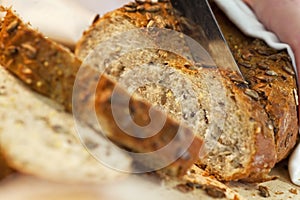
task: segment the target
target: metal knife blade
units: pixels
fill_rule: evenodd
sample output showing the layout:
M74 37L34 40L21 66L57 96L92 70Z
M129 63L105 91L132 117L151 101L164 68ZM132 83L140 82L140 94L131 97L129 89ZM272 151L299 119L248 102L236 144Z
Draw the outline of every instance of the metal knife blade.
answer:
M179 22L182 28L183 33L189 36L201 44L204 49L209 53L218 68L220 68L237 72L241 79L243 79L242 75L238 66L234 59L232 54L220 29L215 17L209 4L207 0L171 0L173 7L179 12L180 18Z

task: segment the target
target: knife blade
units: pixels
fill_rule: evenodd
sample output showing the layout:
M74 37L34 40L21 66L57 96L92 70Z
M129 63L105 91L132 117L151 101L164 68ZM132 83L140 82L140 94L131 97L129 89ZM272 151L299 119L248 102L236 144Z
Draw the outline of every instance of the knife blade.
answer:
M243 81L244 79L236 62L222 33L214 15L210 6L207 0L171 0L173 7L179 12L180 18L179 23L182 29L183 33L189 36L198 42L208 52L218 68L220 68L237 72L237 73Z

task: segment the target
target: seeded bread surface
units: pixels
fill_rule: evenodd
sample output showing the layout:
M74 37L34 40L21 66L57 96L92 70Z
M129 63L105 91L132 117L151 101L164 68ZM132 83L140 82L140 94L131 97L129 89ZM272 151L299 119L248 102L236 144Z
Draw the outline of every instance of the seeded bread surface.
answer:
M58 44L46 38L41 34L31 28L28 24L24 24L12 11L8 10L4 19L0 37L1 47L0 51L1 59L1 64L23 81L28 86L38 92L51 98L64 106L66 110L71 111L73 90L76 75L81 65L81 61L74 56L69 50ZM157 142L162 146L170 140L164 141L164 136L171 139L175 136L181 123L167 117L168 125L174 127L168 131L160 131L157 137L137 140L129 136L120 130L115 132L108 132L107 135L111 140L121 146L135 152L152 152L157 150L160 146L153 145ZM177 160L164 167L171 175L183 175L198 157L198 153L201 147L202 141L190 131L186 127L182 133L182 137L190 137L192 141L190 146L182 152L178 152L176 147L173 151L160 155L161 159L179 155ZM110 113L102 113L102 109L110 105L108 101L102 102L105 98L110 99L110 93L103 92L104 96L99 95L99 99L94 100L92 96L84 96L87 91L83 89L82 93L78 94L76 97L79 102L83 99L83 108L77 108L83 110L80 118L83 122L93 128L94 121L89 121L92 113L87 111L94 106L95 101L100 103L100 107L96 107L96 113L100 115L98 119L102 119L103 123L110 127L116 125L109 121ZM95 75L97 75L94 70L90 68L85 72L88 76L82 76L85 78L79 87L84 88L94 84L98 85ZM137 116L143 115L148 112L149 103L136 98L133 108L140 111ZM114 82L104 75L99 83L99 88L113 88ZM175 146L179 148L181 141L175 140ZM149 118L141 117L142 122L147 123Z
M180 111L174 92L153 84L147 84L137 89L136 94L142 98L146 99L155 105L160 105L164 111L177 120L183 120L194 132L205 140L205 134L210 124L214 124L213 138L221 135L213 149L203 158L198 161L201 166L221 180L237 180L242 179L250 181L265 180L270 169L274 166L276 159L273 131L267 115L258 102L251 95L247 94L248 86L238 80L238 78L234 72L218 70L212 68L198 67L185 58L162 50L152 50L145 49L129 53L105 69L105 73L113 80L120 81L124 76L129 77L127 86L137 84L130 80L138 80L148 74L148 78L143 79L145 83L155 75L156 65L161 66L163 72L174 71L179 76L169 76L174 82L175 91L191 92L182 81L181 86L175 84L180 82L180 77L185 77L185 81L191 81L199 103L187 106L196 112L192 115ZM176 12L168 1L154 3L137 1L107 14L103 17L96 20L93 24L84 34L82 38L77 44L76 55L83 60L100 44L118 34L138 28L148 27L164 28L181 31L180 22L184 19L176 14ZM221 120L226 119L223 128L215 122ZM149 69L136 67L145 64L149 64ZM211 96L211 91L220 91L218 95ZM187 50L183 56L188 57L191 53ZM226 117L220 115L220 109L225 113ZM131 71L135 71L134 75L127 76ZM185 50L186 43L180 47ZM168 78L159 80L165 82ZM173 43L180 41L175 39ZM270 147L265 150L265 146ZM149 10L145 8L154 8Z
M260 103L267 113L273 127L277 154L277 163L287 157L295 145L298 137L298 130L297 103L298 99L296 77L292 66L290 57L285 50L276 50L267 46L262 40L251 38L246 36L230 22L228 18L215 6L214 10L218 21L231 50L246 80L250 83L250 87L248 91L249 95L251 95Z

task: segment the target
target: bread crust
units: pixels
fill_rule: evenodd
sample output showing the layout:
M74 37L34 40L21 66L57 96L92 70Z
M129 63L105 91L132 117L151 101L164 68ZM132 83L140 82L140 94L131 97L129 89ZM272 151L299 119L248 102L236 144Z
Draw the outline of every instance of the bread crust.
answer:
M255 145L251 147L252 154L249 159L249 161L243 169L239 169L238 172L232 172L231 175L227 175L220 170L217 169L203 160L198 161L200 165L205 166L206 170L217 177L218 179L227 181L243 179L249 181L261 181L267 179L267 175L271 168L275 165L276 157L273 133L272 132L272 127L268 127L268 118L258 102L248 95L245 96L246 86L235 81L236 74L232 72L224 71L222 76L223 78L223 85L227 88L229 95L233 95L237 102L236 105L244 105L243 110L246 116L252 116L248 118L255 122L250 122L249 129L252 134L252 140ZM160 24L156 24L155 27L167 28L163 26L169 23L168 28L178 31L181 30L178 20L180 18L172 8L169 2L161 2L157 4L160 8L157 12L151 14L151 18L148 18L148 12L140 11L132 11L128 12L125 7L116 10L107 14L102 18L97 19L89 29L84 33L82 38L78 43L75 51L77 56L83 60L89 53L94 48L102 41L112 36L111 32L116 31L116 32L127 31L134 28L148 27L152 19L156 16L160 16L160 19L165 20ZM108 26L108 22L116 26L121 25L122 28L117 30ZM176 59L174 66L182 66L184 63L179 63ZM212 73L209 68L208 71L202 73ZM266 150L265 147L267 144L270 148ZM107 27L109 33L104 33ZM180 69L184 72L184 66ZM147 7L151 4L146 3Z
M295 146L298 136L297 100L297 85L295 73L292 66L290 58L286 51L279 51L267 46L262 40L251 38L244 35L222 12L215 4L213 7L214 12L228 44L245 78L250 84L250 88L257 92L259 95L259 102L268 115L271 122L270 125L274 127L274 133L277 156L277 162L279 162L287 157Z

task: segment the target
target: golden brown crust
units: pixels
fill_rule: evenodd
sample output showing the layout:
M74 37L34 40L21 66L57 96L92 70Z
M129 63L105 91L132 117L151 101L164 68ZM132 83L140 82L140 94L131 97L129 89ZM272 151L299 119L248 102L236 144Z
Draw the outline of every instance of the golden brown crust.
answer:
M13 173L13 171L8 165L8 164L3 156L3 155L0 154L0 180L4 178Z
M244 169L230 177L225 177L220 176L219 178L225 180L234 180L243 179L249 177L249 180L255 180L262 179L270 170L275 165L276 156L274 153L274 145L272 133L268 128L267 119L264 114L260 115L260 107L257 101L243 94L247 89L236 87L234 81L226 83L234 95L235 93L239 103L244 101L248 103L253 102L253 106L248 107L256 110L248 110L247 113L253 112L250 116L259 123L253 123L257 125L253 129L253 139L256 144L252 152L252 157L248 164ZM179 127L178 123L169 118L162 131L154 137L146 141L130 137L117 127L114 121L111 121L113 117L111 112L110 99L115 83L104 75L97 88L97 96L96 100L97 104L96 109L100 122L102 122L104 130L110 133L108 137L121 146L124 146L138 152L150 152L155 150L167 143L173 138ZM181 175L198 157L198 152L202 141L195 137L192 145L189 149L189 154L187 154L169 167L171 174ZM130 104L137 110L135 119L143 119L142 124L147 124L149 121L148 115L144 115L148 112L150 106L148 103L134 99ZM11 44L15 46L22 45L24 41L20 44L10 43L12 41L19 41L14 39L15 37L10 38L5 31L16 28L12 23L15 17L11 13L11 21L7 22L0 35L0 41ZM56 80L58 85L62 85L66 88L73 86L74 80L74 75L77 71L78 67L78 61L74 61L72 67L63 70L70 70L72 75L67 77L67 79L60 79ZM95 73L90 69L85 72L85 76L81 77L84 83L89 83L81 87L91 87L96 84ZM5 66L26 82L27 79L22 78L22 73L19 73L20 69L15 66L16 62L7 63L13 55L6 55L1 55L6 59ZM18 35L18 33L14 33L25 29L27 34L32 32L32 36L27 38L22 38L25 40L34 41L36 36L40 40L45 40L42 36L29 29L25 26L18 24L17 28L13 34ZM37 64L33 65L28 64L19 54L15 54L13 58L18 57L18 63L26 64L34 74L40 70L43 71L45 66ZM130 15L128 19L134 21L136 15L125 8L121 8L120 15L126 11L126 16ZM66 106L70 104L70 98L59 98L54 98ZM54 91L60 97L60 95L65 96L64 92L70 92L70 90L61 90L54 87ZM93 104L93 99L87 94L81 93L83 99L78 100L89 101ZM32 88L53 98L47 91L41 90L34 85L29 84ZM22 47L30 53L35 52L31 47L35 48L35 44L30 46L26 45ZM42 47L46 49L50 47L56 49L56 45L46 40L48 42ZM190 138L193 134L188 129L182 133ZM45 74L39 74L37 80L46 79ZM167 136L167 141L161 141L161 135ZM269 145L269 152L263 149L264 145ZM62 51L66 54L66 59L69 58L65 50L60 50L58 54ZM8 49L2 45L2 53ZM50 78L57 77L57 74L52 73ZM150 22L145 14L144 18L149 24ZM53 85L50 84L48 88L53 89ZM126 94L121 91L119 94L122 95ZM35 80L33 75L31 80ZM152 144L158 143L157 146ZM84 110L81 112L88 112ZM48 64L51 65L50 61Z
M265 179L266 176L270 170L275 164L276 160L274 141L272 131L268 126L268 117L262 109L258 101L254 100L249 94L245 95L246 92L253 91L245 89L242 84L236 83L234 80L224 78L224 86L226 85L232 96L238 100L237 105L243 105L241 110L245 111L244 116L252 116L251 120L255 121L255 127L249 127L252 137L251 142L256 144L250 147L252 152L250 156L249 162L242 167L239 167L239 171L230 175L223 173L214 166L207 165L200 160L201 165L206 165L207 170L221 180L236 180L248 178L249 181L256 181ZM125 10L125 7L112 12L97 20L84 34L84 35L77 45L76 54L83 59L87 54L88 50L92 49L98 45L104 37L111 36L110 32L104 36L99 34L101 30L109 29L107 23L108 22L113 22L116 27L122 21L130 22L126 24L122 30L113 29L116 31L127 31L136 28L145 27L147 23L152 24L151 20L147 19L147 14L134 10L129 12ZM161 16L162 19L166 20L170 19L169 23L174 23L173 28L179 32L180 28L178 25L177 17L172 9L167 12L157 12L155 16ZM175 58L172 66L181 66L183 65ZM264 149L265 145L269 145L268 151ZM227 73L222 77L230 77ZM163 8L164 3L158 4ZM211 71L207 71L207 73L212 73ZM253 124L250 121L249 124Z
M106 14L102 17L95 20L89 29L85 31L82 38L77 42L75 50L75 55L82 59L86 56L86 52L82 52L82 50L87 48L80 48L89 46L90 50L91 49L95 48L96 44L93 43L89 44L88 40L85 39L96 32L100 32L99 29L103 28L107 29L108 24L113 24L117 26L122 26L123 20L129 23L133 26L130 28L141 28L145 27L150 28L150 27L163 28L175 30L180 31L179 23L177 19L171 4L168 0L164 0L157 3L151 3L151 1L141 1L131 2L124 6L120 8ZM119 28L115 31L128 31L127 27L125 29ZM109 23L99 27L99 24L105 21Z
M245 36L240 30L239 31L218 8L213 7L217 18L225 37L236 60L245 78L250 84L250 88L258 94L258 100L268 115L271 122L270 126L274 126L274 132L277 154L277 163L287 157L295 145L297 139L298 129L297 105L295 98L297 91L296 77L291 64L291 61L286 51L277 51L267 46L263 41Z
M64 104L67 110L71 111L72 88L76 73L81 63L78 59L69 52L67 48L44 39L44 35L27 28L28 25L22 23L20 19L15 16L9 9L3 22L0 37L1 64L7 68L17 76L25 83L38 92L49 96L60 103Z
M245 95L245 91L247 90L247 86L242 83L236 82L237 78L236 73L225 71L221 71L222 75L224 78L224 84L234 95L234 97L236 104L247 104L246 108L244 107L242 111L245 116L249 116L249 123L248 125L252 124L251 121L256 122L253 125L251 132L254 145L252 146L248 146L245 148L251 148L251 158L247 165L246 165L236 173L229 176L222 173L223 168L221 171L217 171L211 166L206 165L203 161L199 160L197 163L204 169L214 176L219 180L224 181L233 181L242 180L248 182L261 182L266 181L272 179L268 174L275 165L277 158L275 147L274 138L272 129L268 125L268 116L263 112L260 104L251 96ZM249 144L253 142L250 140Z

